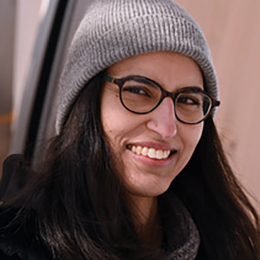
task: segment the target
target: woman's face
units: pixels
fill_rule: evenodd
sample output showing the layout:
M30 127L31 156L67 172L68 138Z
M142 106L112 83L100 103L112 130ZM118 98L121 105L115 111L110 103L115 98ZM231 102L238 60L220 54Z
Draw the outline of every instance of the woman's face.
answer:
M149 197L157 196L165 192L173 180L181 171L189 161L200 139L203 129L203 122L196 125L184 124L176 119L174 111L174 105L172 99L168 97L164 99L160 105L153 111L147 114L135 114L125 109L122 105L119 98L119 87L112 83L106 82L103 88L101 100L101 120L106 140L109 144L113 154L118 172L122 176L128 191L134 196ZM139 75L147 77L157 82L167 91L172 92L184 87L195 86L199 87L203 90L203 79L202 74L197 64L191 59L180 54L165 52L155 52L132 57L117 63L110 67L107 74L112 77L119 78L125 77L131 75ZM156 153L158 158L151 158Z

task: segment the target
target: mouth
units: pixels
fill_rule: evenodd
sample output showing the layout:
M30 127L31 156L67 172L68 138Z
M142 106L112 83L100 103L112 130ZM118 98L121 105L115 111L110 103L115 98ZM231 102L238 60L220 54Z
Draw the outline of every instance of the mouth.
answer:
M178 152L176 150L172 150L164 149L166 150L157 149L150 147L143 146L127 145L127 149L138 155L143 155L141 156L147 157L153 159L159 160L163 160L167 159L174 154Z

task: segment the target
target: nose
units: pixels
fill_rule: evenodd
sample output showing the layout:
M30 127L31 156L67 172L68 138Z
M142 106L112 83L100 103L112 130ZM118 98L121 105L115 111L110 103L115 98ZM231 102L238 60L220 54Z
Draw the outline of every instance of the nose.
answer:
M155 110L150 113L150 119L147 123L147 127L151 130L160 134L162 138L167 139L168 139L176 135L177 131L177 119L175 115L174 109L174 105L172 100L170 97L166 97L162 102Z

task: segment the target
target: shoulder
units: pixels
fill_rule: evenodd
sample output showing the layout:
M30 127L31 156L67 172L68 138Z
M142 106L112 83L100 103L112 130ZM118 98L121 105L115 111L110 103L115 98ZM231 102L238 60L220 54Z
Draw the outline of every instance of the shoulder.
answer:
M8 201L20 194L22 190L32 175L33 174L30 168L30 165L22 155L10 155L5 161L3 165L3 172L0 184L0 197L2 206L0 206L0 259L3 260L13 259L22 260L29 259L38 260L42 259L46 260L52 258L47 257L48 253L40 238L37 219L38 217L36 210L32 208L21 211L21 206L23 203L23 199L16 200L11 206L5 206L4 201Z
M7 157L3 164L3 171L1 180L0 185L0 197L2 201L8 200L9 199L17 195L24 187L28 181L32 174L29 163L28 162L23 155L18 154L14 154Z
M32 210L24 216L23 214L18 214L19 209L12 207L1 207L0 210L0 259L7 260L11 259L24 260L32 259L35 260L44 260L51 259L41 241L39 237L38 229L36 223L36 213Z

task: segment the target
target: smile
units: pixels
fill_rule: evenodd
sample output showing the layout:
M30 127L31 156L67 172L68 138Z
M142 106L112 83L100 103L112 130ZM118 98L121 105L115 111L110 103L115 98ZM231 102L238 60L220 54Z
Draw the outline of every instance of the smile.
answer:
M163 159L167 159L171 154L171 150L163 150L152 148L144 147L140 146L128 145L127 148L133 152L138 155L140 155L151 158L152 159L156 159L160 160Z

